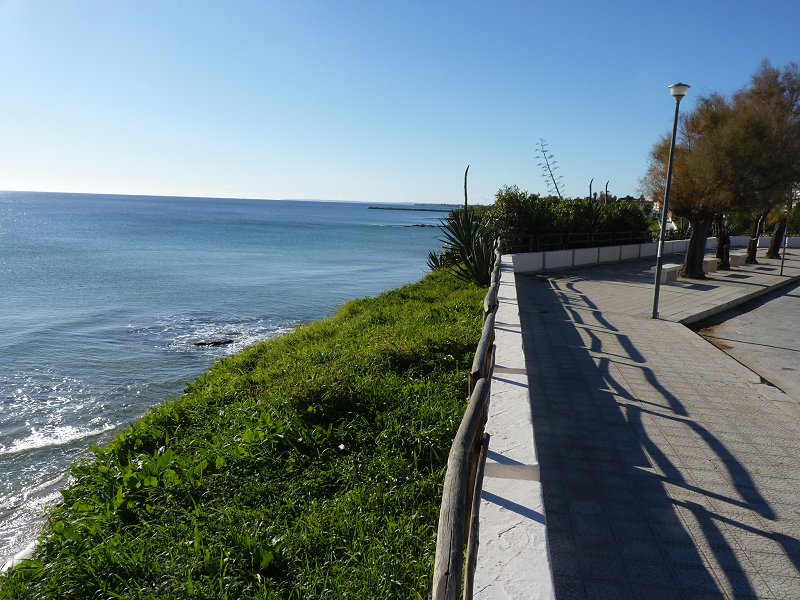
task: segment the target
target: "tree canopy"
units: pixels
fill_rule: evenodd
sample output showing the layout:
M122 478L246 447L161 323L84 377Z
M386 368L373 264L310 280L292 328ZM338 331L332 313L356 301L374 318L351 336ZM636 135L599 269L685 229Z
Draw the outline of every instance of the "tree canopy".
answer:
M800 69L795 62L778 69L765 60L748 85L735 93L730 98L718 93L702 95L697 99L694 109L682 115L676 139L670 199L670 207L675 216L689 219L692 223L693 252L688 252L684 271L685 276L702 276L702 246L712 219L724 213L748 213L760 216L759 222L763 222L767 212L782 204L793 183L800 181ZM661 136L652 148L646 173L641 181L642 190L656 201L663 202L671 137Z
M750 85L727 98L717 93L700 96L694 109L682 116L673 162L673 177L670 201L674 214L695 221L711 218L719 212L736 211L763 212L781 203L793 182L800 180L800 70L794 62L780 70L765 61L751 79ZM643 190L655 200L663 200L670 138L664 135L652 148L647 171L642 181Z

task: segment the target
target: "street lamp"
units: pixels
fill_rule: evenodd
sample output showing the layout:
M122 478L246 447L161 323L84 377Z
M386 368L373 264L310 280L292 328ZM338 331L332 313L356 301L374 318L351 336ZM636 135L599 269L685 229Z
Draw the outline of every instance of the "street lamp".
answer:
M661 225L658 243L652 318L657 320L658 316L658 306L662 267L663 267L663 249L667 220L669 198L673 165L673 160L680 102L687 93L690 86L687 84L677 83L669 86L670 92L675 100L675 106L673 127L668 162L668 168L664 200L662 208Z

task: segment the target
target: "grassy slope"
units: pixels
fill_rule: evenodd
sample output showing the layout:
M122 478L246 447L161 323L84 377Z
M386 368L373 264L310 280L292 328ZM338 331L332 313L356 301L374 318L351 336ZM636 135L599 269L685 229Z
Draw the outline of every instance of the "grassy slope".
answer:
M0 598L404 598L425 597L429 589L442 480L449 446L463 412L467 372L479 335L483 290L440 273L375 299L352 301L330 319L299 328L290 335L258 345L217 364L188 388L184 396L159 408L118 436L107 448L97 451L93 460L72 468L78 482L64 493L64 503L52 513L38 556L0 580Z

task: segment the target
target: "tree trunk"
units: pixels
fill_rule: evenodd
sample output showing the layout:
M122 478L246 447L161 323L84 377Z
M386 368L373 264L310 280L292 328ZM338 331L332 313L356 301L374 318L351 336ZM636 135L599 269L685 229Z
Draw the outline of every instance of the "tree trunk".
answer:
M784 215L776 224L773 234L766 256L768 258L777 259L781 258L781 252L783 244L783 239L786 229L786 224L787 220Z
M706 277L703 267L703 261L709 228L712 222L711 217L703 220L693 221L691 225L691 234L683 268L680 273L681 277L696 279L705 279Z
M726 226L725 225L722 215L717 215L715 218L715 225L717 242L716 257L719 261L718 266L718 270L730 270L730 237Z
M759 216L754 225L747 249L747 253L746 264L759 264L756 257L758 242L765 221L768 213L763 211Z
M714 216L714 230L717 242L716 253L716 259L722 259L723 257L722 238L724 234L724 224L722 215L720 214Z

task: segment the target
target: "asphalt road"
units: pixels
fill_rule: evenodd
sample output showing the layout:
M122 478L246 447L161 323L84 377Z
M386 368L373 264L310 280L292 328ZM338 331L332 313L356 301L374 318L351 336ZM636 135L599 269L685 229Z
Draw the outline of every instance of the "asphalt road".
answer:
M692 326L699 334L756 373L769 383L777 387L800 404L800 283L795 283L730 310Z

